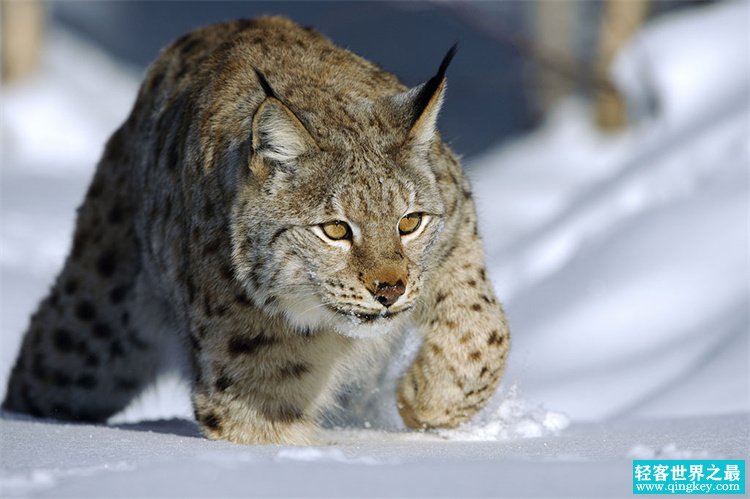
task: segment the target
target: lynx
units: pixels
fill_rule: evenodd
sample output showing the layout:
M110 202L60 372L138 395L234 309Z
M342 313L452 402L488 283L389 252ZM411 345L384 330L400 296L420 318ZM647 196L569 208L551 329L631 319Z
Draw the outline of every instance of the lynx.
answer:
M446 88L446 70L456 49L448 52L436 75L418 87L406 88L391 74L284 17L268 17L213 25L187 34L165 49L149 69L130 116L109 140L78 215L70 253L51 290L32 317L9 381L4 408L37 416L78 421L104 421L128 405L160 373L164 338L179 337L191 364L193 413L206 437L242 443L308 444L316 441L321 413L334 405L337 391L391 351L406 328L416 328L424 338L414 361L398 382L396 404L404 423L411 428L451 428L471 418L491 397L501 378L509 348L509 332L503 312L488 281L470 186L456 157L442 141L435 127Z

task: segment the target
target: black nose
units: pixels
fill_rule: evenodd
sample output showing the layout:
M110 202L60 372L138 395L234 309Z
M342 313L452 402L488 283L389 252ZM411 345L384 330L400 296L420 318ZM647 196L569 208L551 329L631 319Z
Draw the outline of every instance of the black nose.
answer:
M402 281L398 280L395 284L387 283L378 283L373 294L376 300L384 306L389 307L395 303L405 291L405 287Z

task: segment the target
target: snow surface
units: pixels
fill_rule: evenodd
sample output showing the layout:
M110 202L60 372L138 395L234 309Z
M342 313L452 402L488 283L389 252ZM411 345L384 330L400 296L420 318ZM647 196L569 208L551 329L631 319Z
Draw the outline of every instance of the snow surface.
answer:
M651 451L673 456L680 455L722 457L743 456L747 439L738 438L737 428L747 428L745 417L735 415L642 422L632 421L607 424L577 423L558 436L490 442L447 441L431 434L414 433L396 434L365 430L328 432L332 446L307 448L269 446L251 447L200 439L193 424L182 420L153 422L106 427L8 419L3 422L3 452L0 458L0 496L25 495L37 497L131 497L148 496L181 497L273 496L374 497L413 496L443 497L518 496L614 497L631 496L631 459L648 456Z
M654 457L747 457L750 405L749 281L750 109L748 74L748 2L730 2L695 9L645 28L614 72L637 106L645 97L660 104L625 133L605 137L591 127L590 111L583 102L568 100L555 110L540 130L467 161L478 204L491 277L508 313L514 342L503 388L473 422L456 430L405 433L395 410L392 385L418 344L412 337L389 367L377 399L382 414L355 418L357 427L326 429L323 448L247 447L202 439L191 419L186 384L173 376L162 380L108 426L75 425L5 414L0 419L0 496L369 495L489 496L500 495L630 496L630 459ZM107 137L129 113L141 75L112 61L67 33L51 31L41 70L33 79L2 88L0 215L0 384L4 387L28 317L58 270L67 250L75 212Z

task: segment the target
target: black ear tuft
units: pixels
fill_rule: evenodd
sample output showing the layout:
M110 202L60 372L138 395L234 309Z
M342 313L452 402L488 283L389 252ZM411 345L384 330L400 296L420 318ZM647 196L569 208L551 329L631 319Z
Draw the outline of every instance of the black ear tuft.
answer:
M439 68L438 72L434 77L441 81L445 76L447 69L455 55L457 51L458 47L458 43L455 43L449 50L444 57Z
M457 51L458 44L456 43L448 50L441 63L437 73L424 84L420 90L414 101L415 112L415 117L418 118L426 108L445 78L446 71Z
M256 68L253 68L255 72L261 86L263 90L267 97L271 97L280 100L277 96L265 77L261 71Z

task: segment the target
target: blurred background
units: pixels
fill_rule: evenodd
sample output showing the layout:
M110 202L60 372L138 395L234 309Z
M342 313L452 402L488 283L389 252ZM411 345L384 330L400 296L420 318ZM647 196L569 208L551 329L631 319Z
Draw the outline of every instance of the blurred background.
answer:
M449 89L440 125L443 136L464 159L464 166L474 183L492 281L508 312L514 342L507 376L497 404L513 385L529 401L580 420L603 421L621 418L688 417L750 411L749 267L750 131L750 5L747 1L561 0L481 2L252 2L66 1L2 0L2 43L0 237L0 386L4 387L28 317L58 271L67 251L75 213L107 137L126 117L147 66L170 41L193 28L221 20L280 13L318 29L339 44L395 73L409 86L429 78L449 46L458 41L460 51L449 71ZM140 417L190 415L186 396L169 390L153 395Z

